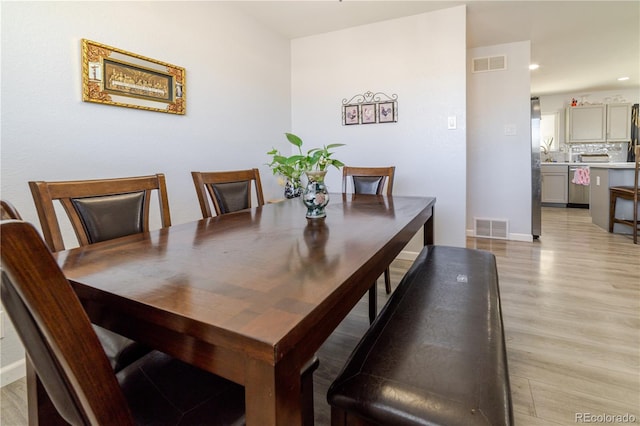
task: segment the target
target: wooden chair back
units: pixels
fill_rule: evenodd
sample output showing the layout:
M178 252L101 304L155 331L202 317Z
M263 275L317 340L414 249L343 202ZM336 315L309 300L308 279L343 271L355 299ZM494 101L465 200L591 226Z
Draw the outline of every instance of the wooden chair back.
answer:
M0 200L0 220L15 219L20 220L22 219L19 213L12 203L5 200Z
M213 217L208 199L208 195L212 201L217 216L245 209L252 207L252 198L251 183L253 182L256 193L257 205L260 206L264 205L264 199L259 171L257 168L245 170L210 172L199 172L193 171L192 176L199 202L203 218Z
M343 188L342 192L347 194L348 188L348 178L351 177L353 193L359 194L369 194L382 195L386 181L386 195L392 195L395 171L395 167L355 167L343 166L343 178L342 182Z
M59 251L65 249L59 221L54 206L54 200L59 200L67 214L78 240L80 246L136 233L149 231L150 201L153 191L157 192L159 202L162 227L171 227L171 220L164 173L146 176L117 178L111 179L48 182L32 180L29 184L38 214L44 238L52 251Z
M357 194L376 195L382 195L386 182L386 195L392 195L395 171L395 166L387 167L355 167L343 166L342 190L343 194L348 192L348 181L351 180L353 193ZM385 289L387 294L390 294L392 290L391 286L390 271L389 266L384 270ZM370 321L373 321L375 314L374 312L376 292L370 292L369 296L370 300ZM376 283L374 282L372 289L375 289Z
M48 395L61 416L70 424L112 424L131 425L133 421L127 403L101 345L79 300L35 228L30 224L20 221L3 221L0 226L2 275L1 292L4 308L14 323L28 355Z

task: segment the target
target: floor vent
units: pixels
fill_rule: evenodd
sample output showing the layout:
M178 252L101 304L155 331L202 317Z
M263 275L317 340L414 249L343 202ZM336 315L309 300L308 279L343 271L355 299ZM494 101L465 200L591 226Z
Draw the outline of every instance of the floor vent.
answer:
M489 219L475 218L475 236L478 237L488 238L503 239L508 239L508 221L506 220Z
M472 59L472 73L482 72L503 70L507 70L507 60L506 55L499 55L501 56L484 57L476 58Z

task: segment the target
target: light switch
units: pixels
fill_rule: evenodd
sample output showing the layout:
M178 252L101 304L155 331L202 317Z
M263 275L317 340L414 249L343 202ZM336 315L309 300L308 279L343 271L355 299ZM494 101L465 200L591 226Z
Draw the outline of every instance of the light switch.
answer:
M457 128L456 117L457 116L449 116L448 119L448 129L455 129Z
M504 135L511 136L516 135L516 125L514 124L506 124L504 127Z

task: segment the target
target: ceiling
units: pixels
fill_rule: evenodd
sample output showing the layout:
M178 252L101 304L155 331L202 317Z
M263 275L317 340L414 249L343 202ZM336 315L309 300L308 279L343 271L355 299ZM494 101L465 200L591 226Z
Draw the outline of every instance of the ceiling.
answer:
M301 0L279 1L262 0L258 1L235 1L230 3L262 24L291 39L313 35L431 11L463 4L467 4L467 48L531 40L531 61L540 65L538 70L532 71L531 88L532 95L544 95L560 93L588 93L592 91L626 89L640 89L640 1L462 1L342 0ZM627 81L617 81L622 76L630 77Z

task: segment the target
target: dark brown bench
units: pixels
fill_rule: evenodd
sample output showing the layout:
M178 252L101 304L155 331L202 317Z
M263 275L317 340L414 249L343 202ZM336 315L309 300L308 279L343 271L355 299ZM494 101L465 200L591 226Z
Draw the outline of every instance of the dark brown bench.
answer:
M513 415L495 257L490 252L454 247L426 246L403 279L396 290L351 355L341 373L329 388L328 400L332 408L332 425L496 425L513 425Z

